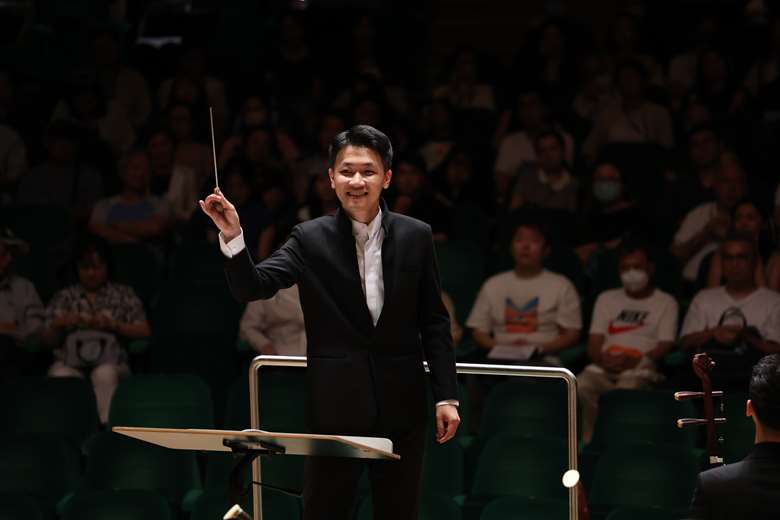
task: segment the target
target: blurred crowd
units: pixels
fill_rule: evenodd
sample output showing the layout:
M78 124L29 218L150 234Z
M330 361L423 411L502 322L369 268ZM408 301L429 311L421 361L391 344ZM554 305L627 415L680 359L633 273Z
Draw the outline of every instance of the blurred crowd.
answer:
M221 190L238 208L248 249L258 262L273 252L298 222L333 213L339 205L327 176L329 144L336 134L355 124L369 124L389 134L395 149L392 186L385 196L390 209L430 223L438 248L465 253L440 259L444 267L481 262L472 292L444 284L459 356L482 359L498 347L531 345L533 362L563 364L579 371L586 435L591 431L599 396L613 388L645 388L680 376L669 368L674 351L712 350L734 370L720 375L727 384L743 385L758 354L780 350L780 260L777 247L780 218L780 16L767 9L748 9L740 2L721 2L714 8L634 2L630 10L612 13L603 35L564 14L539 20L521 35L511 59L475 47L453 46L446 57L433 52L430 28L413 8L385 19L368 12L342 12L337 23L312 11L235 12L217 11L206 30L173 39L143 37L135 19L27 30L14 45L20 59L0 61L0 275L0 341L3 379L41 369L52 375L90 374L104 421L116 381L130 370L127 343L156 335L147 316L159 300L144 280L173 278L178 268L172 259L196 242L218 249L216 230L196 206L215 186L215 161ZM255 353L304 354L303 320L295 286L269 301L249 304L234 331ZM141 248L151 261L147 279L114 280L112 261L125 252ZM670 17L676 19L668 38L658 41ZM212 152L210 108L216 145Z

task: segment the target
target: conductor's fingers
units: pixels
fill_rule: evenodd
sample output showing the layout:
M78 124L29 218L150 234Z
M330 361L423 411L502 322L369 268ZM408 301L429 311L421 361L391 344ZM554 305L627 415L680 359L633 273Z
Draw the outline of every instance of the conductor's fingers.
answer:
M440 439L440 443L444 443L452 439L455 435L457 431L460 421L459 417L451 417L447 420L446 427L446 432L444 436Z
M442 414L438 413L436 415L436 436L437 440L441 441L446 432L445 420Z

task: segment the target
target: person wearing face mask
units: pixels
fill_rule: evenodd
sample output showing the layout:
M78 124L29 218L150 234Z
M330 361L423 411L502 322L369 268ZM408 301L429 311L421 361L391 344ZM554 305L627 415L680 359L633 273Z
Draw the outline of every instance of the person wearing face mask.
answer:
M591 202L585 218L581 220L581 227L579 231L580 243L576 250L583 263L587 263L592 254L603 248L613 249L619 245L621 237L632 233L649 231L647 224L636 203L629 195L624 184L623 174L616 164L609 162L600 162L593 171L590 198Z
M591 362L578 376L578 392L583 413L583 439L587 444L592 438L597 415L599 397L605 393L615 389L637 389L649 387L661 380L662 376L656 371L656 362L672 348L677 328L678 306L675 298L653 286L652 279L655 270L647 244L637 239L628 239L621 244L619 250L619 266L622 288L607 290L599 295L594 308L587 348Z

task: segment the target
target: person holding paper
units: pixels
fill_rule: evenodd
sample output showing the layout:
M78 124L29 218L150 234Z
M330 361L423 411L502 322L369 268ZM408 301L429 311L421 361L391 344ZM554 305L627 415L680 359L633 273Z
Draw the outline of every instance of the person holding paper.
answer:
M678 314L678 306L674 297L654 287L652 280L654 268L647 245L635 239L627 239L621 245L618 252L620 276L623 287L602 292L596 300L588 339L588 353L592 362L578 375L578 391L583 414L583 438L587 443L591 440L596 419L599 397L612 389L637 389L649 387L662 378L656 370L656 362L671 350L676 337Z
M199 204L220 230L220 245L226 259L226 275L235 298L244 301L270 298L280 290L297 283L307 332L307 413L312 433L390 437L401 461L368 463L375 519L418 519L423 455L426 442L427 405L423 359L428 362L435 407L437 441L442 444L453 438L459 425L456 372L448 314L443 305L430 225L389 211L381 195L391 181L392 146L386 135L370 126L359 125L337 135L331 144L328 174L341 206L335 215L325 216L296 225L282 247L256 266L245 246L236 208L217 190ZM357 493L359 480L366 463L352 459L309 457L306 463L303 503L305 520L350 518Z
M576 344L579 338L582 324L579 296L574 286L566 277L546 270L542 264L549 252L549 240L543 225L533 222L524 222L517 226L512 236L511 251L514 261L514 269L492 276L483 284L466 323L478 345L489 350L488 358L524 361L535 355L541 355L547 364L560 364L557 353Z

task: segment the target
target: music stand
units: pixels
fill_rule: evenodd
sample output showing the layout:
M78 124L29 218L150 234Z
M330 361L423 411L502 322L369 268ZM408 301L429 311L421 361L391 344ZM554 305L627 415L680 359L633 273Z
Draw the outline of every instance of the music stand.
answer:
M231 500L237 504L242 494L242 472L257 456L297 455L314 456L329 456L353 458L389 460L400 460L401 457L393 452L392 441L386 438L313 434L282 433L259 430L240 430L186 429L131 427L112 427L113 432L171 449L203 451L230 452L244 455L231 472L230 483Z

